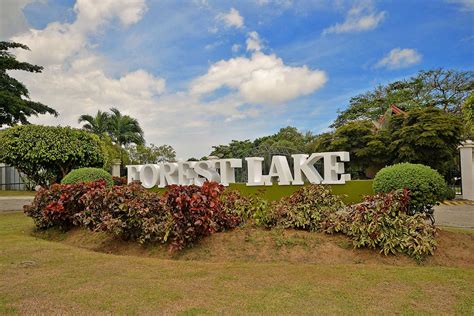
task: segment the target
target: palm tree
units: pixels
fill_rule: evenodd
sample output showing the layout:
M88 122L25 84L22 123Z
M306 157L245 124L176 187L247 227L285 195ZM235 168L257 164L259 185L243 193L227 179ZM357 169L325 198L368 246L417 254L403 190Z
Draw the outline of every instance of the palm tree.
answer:
M95 117L87 114L81 115L78 120L79 123L86 122L82 128L85 130L98 135L102 136L109 132L109 122L110 116L107 112L103 112L99 110L95 116Z
M133 143L139 145L146 143L143 137L144 133L137 120L127 115L122 115L119 110L115 108L111 108L110 111L113 113L109 115L108 123L108 132L114 142L120 146L124 146Z

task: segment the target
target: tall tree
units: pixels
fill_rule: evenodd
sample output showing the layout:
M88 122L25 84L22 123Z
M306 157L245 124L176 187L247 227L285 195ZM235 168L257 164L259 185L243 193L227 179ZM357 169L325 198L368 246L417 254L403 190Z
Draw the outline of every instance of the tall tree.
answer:
M43 67L16 60L16 56L11 53L7 50L18 48L29 50L27 46L19 43L0 41L0 126L5 125L13 126L18 123L28 124L28 118L33 115L44 114L48 113L57 116L58 114L55 110L50 107L39 102L30 101L29 92L25 85L8 75L6 71L13 70L20 70L35 73L40 73Z
M390 142L388 133L384 130L376 131L371 121L366 120L358 121L350 122L336 129L333 135L331 143L325 147L327 151L348 151L350 154L350 161L348 165L348 170L354 178L373 177L375 173L389 163L389 155L387 148Z
M401 115L393 116L390 126L389 131L392 141L389 148L393 162L405 162L420 163L431 167L446 176L454 164L454 159L458 153L457 148L460 143L462 130L461 118L438 109L434 108L427 108L423 109L415 109L407 112L407 115Z
M115 108L111 108L111 113L109 121L109 127L108 131L114 142L120 145L120 146L124 146L133 143L139 145L144 144L144 133L137 120L127 115L123 115L119 110Z
M95 116L93 116L86 114L81 115L78 120L78 123L85 123L82 128L87 131L91 132L97 135L102 136L106 134L109 130L110 120L110 116L108 112L103 112L99 110Z
M415 76L406 80L397 81L384 86L378 86L373 90L356 96L350 99L349 107L345 110L340 112L332 127L339 127L350 121L367 119L372 120L377 120L386 110L392 103L401 109L406 111L411 109L433 107L438 108L446 112L461 116L463 102L470 95L474 89L474 71L463 71L440 69L435 70L421 71Z

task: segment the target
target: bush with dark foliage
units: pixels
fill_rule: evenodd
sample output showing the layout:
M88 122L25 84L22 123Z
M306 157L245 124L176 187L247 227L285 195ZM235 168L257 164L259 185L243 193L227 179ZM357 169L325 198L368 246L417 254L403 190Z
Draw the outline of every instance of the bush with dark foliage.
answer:
M93 230L107 231L124 240L136 240L141 243L152 242L163 242L169 220L169 216L164 209L160 196L144 189L139 183L135 182L126 186L117 186L110 190L104 189L96 190L92 190L82 196L81 202L86 206L82 213L76 214L77 221L83 226Z
M226 187L214 182L205 182L201 187L193 185L185 186L172 185L168 189L164 196L164 201L167 211L171 214L172 220L172 226L169 231L169 238L171 242L171 248L178 250L192 245L202 238L216 232L236 227L241 219L237 216L226 212L220 197Z
M97 190L102 190L107 186L103 180L89 183L67 184L54 184L48 188L41 188L37 193L32 203L24 207L24 211L26 215L32 217L37 227L43 229L53 227L57 227L61 229L66 230L78 224L76 216L85 210L85 206L81 198L89 192Z

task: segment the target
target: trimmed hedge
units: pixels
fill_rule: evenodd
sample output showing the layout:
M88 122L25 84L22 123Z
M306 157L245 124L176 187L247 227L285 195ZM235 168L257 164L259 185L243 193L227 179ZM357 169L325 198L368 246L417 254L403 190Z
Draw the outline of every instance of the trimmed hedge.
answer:
M253 196L258 195L269 202L281 200L281 198L289 196L303 187L298 185L278 186L280 185L264 186L248 186L244 183L234 183L229 185L229 189L238 191L245 196ZM323 185L329 187L333 194L341 196L342 201L347 204L360 203L365 196L374 194L373 187L373 180L352 180L345 183L346 184L332 185ZM154 192L163 193L167 191L167 188L155 188L149 189ZM310 186L310 184L306 184L305 186Z
M419 164L401 163L386 167L380 170L375 177L373 183L373 188L376 193L386 193L397 190L404 189L410 190L410 194L409 213L413 214L419 212L432 212L432 207L446 198L448 188L442 176L435 170L427 166Z
M82 183L93 182L97 180L101 180L105 181L108 186L114 185L113 176L112 178L111 174L104 170L99 168L81 168L73 170L69 173L62 179L61 184L73 184Z

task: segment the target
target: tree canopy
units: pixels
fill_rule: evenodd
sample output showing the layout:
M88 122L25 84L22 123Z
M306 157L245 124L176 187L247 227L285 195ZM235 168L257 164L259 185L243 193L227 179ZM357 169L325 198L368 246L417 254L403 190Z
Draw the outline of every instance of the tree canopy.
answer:
M305 152L307 144L315 139L315 135L311 133L302 133L295 127L287 126L289 127L282 128L275 134L258 138L253 141L248 140L242 141L233 140L227 145L223 145L213 146L213 150L210 155L222 158L242 158L254 155L260 155L264 156L269 155L289 155L296 153Z
M43 67L25 62L18 61L14 55L7 50L19 48L29 50L27 46L19 43L0 41L0 127L4 125L12 126L18 123L24 124L28 124L28 118L33 115L46 114L58 115L58 113L52 108L39 102L31 101L29 96L29 92L25 85L8 75L7 71L18 70L34 73L40 73Z
M384 85L377 86L374 90L366 92L351 98L347 109L341 111L331 127L339 127L351 121L358 120L377 120L387 109L392 103L401 109L406 111L411 109L433 107L458 116L462 116L462 106L466 98L471 94L474 89L474 71L463 71L440 69L426 71L420 71L416 76Z
M420 163L431 167L446 176L449 171L453 166L454 160L458 153L457 148L461 140L462 126L460 118L435 108L428 108L424 109L415 109L408 112L407 115L400 115L392 117L390 128L391 142L389 147L392 159L392 163L403 162Z
M112 141L121 147L131 144L141 145L145 143L144 136L143 138L144 133L137 119L133 118L128 115L123 115L117 108L110 108L111 113L103 112L99 110L95 116L88 115L88 114L81 115L78 120L79 123L85 123L82 128L87 131L91 132L101 137L107 134L111 137Z
M72 170L81 167L102 167L104 163L104 156L99 138L95 135L81 130L68 127L60 127L32 125L21 125L9 128L0 132L0 161L4 162L16 168L36 183L43 186L59 181Z
M90 132L100 136L104 135L108 133L110 129L110 115L109 113L98 110L97 114L94 116L86 114L81 115L78 120L78 123L85 123L82 128L83 129Z
M148 145L150 146L140 145L132 145L128 147L127 146L127 150L131 164L151 164L163 162L172 162L176 161L176 153L172 146L166 145L157 146L153 144Z

